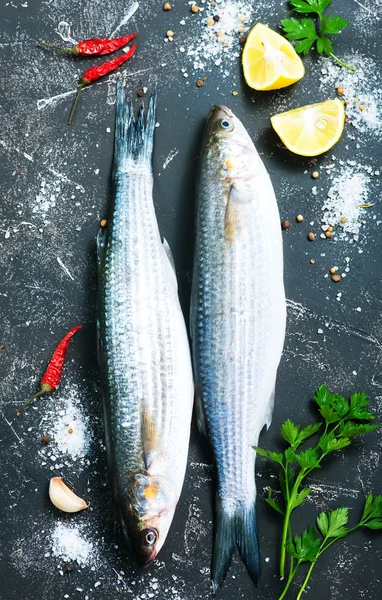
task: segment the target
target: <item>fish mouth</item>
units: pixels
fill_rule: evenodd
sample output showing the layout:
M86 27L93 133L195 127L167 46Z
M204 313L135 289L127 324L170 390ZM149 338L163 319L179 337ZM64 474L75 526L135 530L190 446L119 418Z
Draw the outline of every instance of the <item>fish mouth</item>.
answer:
M232 113L228 107L224 105L213 105L210 110L209 112L208 119L212 119L218 117L219 115L222 116L222 114L226 116L231 117L233 116Z
M154 549L150 553L143 551L145 552L140 552L137 556L137 561L142 567L146 568L150 566L155 562L157 555L157 551L158 550Z

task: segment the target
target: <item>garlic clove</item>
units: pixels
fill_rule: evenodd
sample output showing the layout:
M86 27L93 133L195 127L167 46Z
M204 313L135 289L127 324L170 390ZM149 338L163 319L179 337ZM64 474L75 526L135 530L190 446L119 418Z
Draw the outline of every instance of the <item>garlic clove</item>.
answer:
M88 504L84 500L79 497L64 483L60 477L54 477L50 479L49 490L49 496L52 503L60 510L69 513L78 512L87 508Z

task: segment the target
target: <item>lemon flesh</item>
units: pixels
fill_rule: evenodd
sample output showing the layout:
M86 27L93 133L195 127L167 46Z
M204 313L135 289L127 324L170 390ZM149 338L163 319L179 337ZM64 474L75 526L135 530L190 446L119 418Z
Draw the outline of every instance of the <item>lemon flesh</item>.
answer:
M316 156L325 152L331 148L340 138L343 132L345 116L344 106L341 100L337 99L305 106L286 112L275 115L271 118L271 123L273 128L289 150L299 155L306 156Z
M247 84L252 88L260 91L264 91L278 89L286 87L300 80L304 75L305 70L301 59L295 51L293 47L285 38L263 24L257 23L249 33L243 52L242 60L244 75Z

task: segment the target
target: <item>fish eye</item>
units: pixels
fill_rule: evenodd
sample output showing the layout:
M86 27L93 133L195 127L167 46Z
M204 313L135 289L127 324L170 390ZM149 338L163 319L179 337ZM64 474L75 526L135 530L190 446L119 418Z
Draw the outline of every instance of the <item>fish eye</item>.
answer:
M156 544L158 537L158 532L154 529L147 529L142 532L142 535L145 545L150 548L154 546Z
M232 131L233 129L233 122L228 118L222 118L220 122L220 128L225 131Z

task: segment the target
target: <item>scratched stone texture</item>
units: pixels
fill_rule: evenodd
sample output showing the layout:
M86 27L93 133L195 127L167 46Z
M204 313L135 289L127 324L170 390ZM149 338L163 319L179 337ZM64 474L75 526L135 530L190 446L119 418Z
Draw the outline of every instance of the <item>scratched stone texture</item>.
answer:
M319 178L317 195L312 195L311 163L285 150L269 126L270 114L335 96L334 84L318 85L324 62L313 55L305 59L306 77L296 86L271 94L253 94L242 81L239 57L229 61L225 75L211 61L202 72L194 72L191 59L178 49L194 42L202 27L191 22L188 2L176 0L174 10L165 14L160 0L143 0L128 23L121 26L132 4L124 1L46 0L2 1L0 7L0 316L0 395L1 491L0 598L4 600L117 599L198 600L209 597L209 570L212 540L214 474L208 449L193 430L186 480L170 534L156 564L144 572L136 568L128 556L115 519L107 476L95 338L95 239L100 219L108 216L114 120L115 76L84 90L71 128L65 125L81 71L100 60L85 60L36 48L36 39L66 45L90 37L139 31L137 55L122 72L128 90L138 108L137 90L157 88L159 101L154 160L156 209L160 228L172 248L178 272L180 295L187 316L194 235L194 186L198 151L204 119L212 103L227 103L242 120L255 140L273 181L282 217L292 220L292 227L284 234L286 291L288 299L288 324L285 348L279 371L273 425L261 438L262 445L281 449L278 431L286 417L304 425L314 418L310 397L321 382L343 394L364 390L370 397L373 411L382 419L381 193L379 171L382 164L380 133L369 128L361 133L348 127L340 143L317 163L322 167L334 160L366 165L374 172L368 183L369 201L375 205L363 213L364 222L358 243L320 239L321 208L330 184L324 169ZM351 520L357 517L366 492L382 493L381 432L375 432L334 458L311 479L312 495L293 523L298 532L312 522L319 511L342 504L350 507ZM306 598L317 600L380 600L382 593L381 572L382 536L359 532L324 556L312 579ZM219 597L276 600L283 589L276 570L280 520L264 502L267 487L275 484L275 469L257 460L258 513L263 565L262 579L256 590L236 555ZM374 66L374 89L381 83L381 0L334 0L335 9L352 23L336 42L337 55L366 57ZM57 452L60 469L49 459L40 444L48 416L74 395L88 428L88 454L79 460L68 461ZM17 419L16 408L34 392L57 341L76 323L84 327L72 342L61 389ZM65 572L66 562L52 552L52 530L64 520L67 526L79 526L91 549L91 558L81 566L71 559L72 572ZM48 501L47 489L50 476L61 475L90 503L90 509L75 516L60 515ZM274 28L288 13L286 1L252 2L251 23L262 21ZM325 275L331 266L350 267L340 284L334 285ZM312 221L319 237L312 244L305 239ZM175 30L174 42L164 43L165 31ZM195 81L202 75L208 76L204 88L196 88ZM294 216L304 214L304 223L295 225Z

